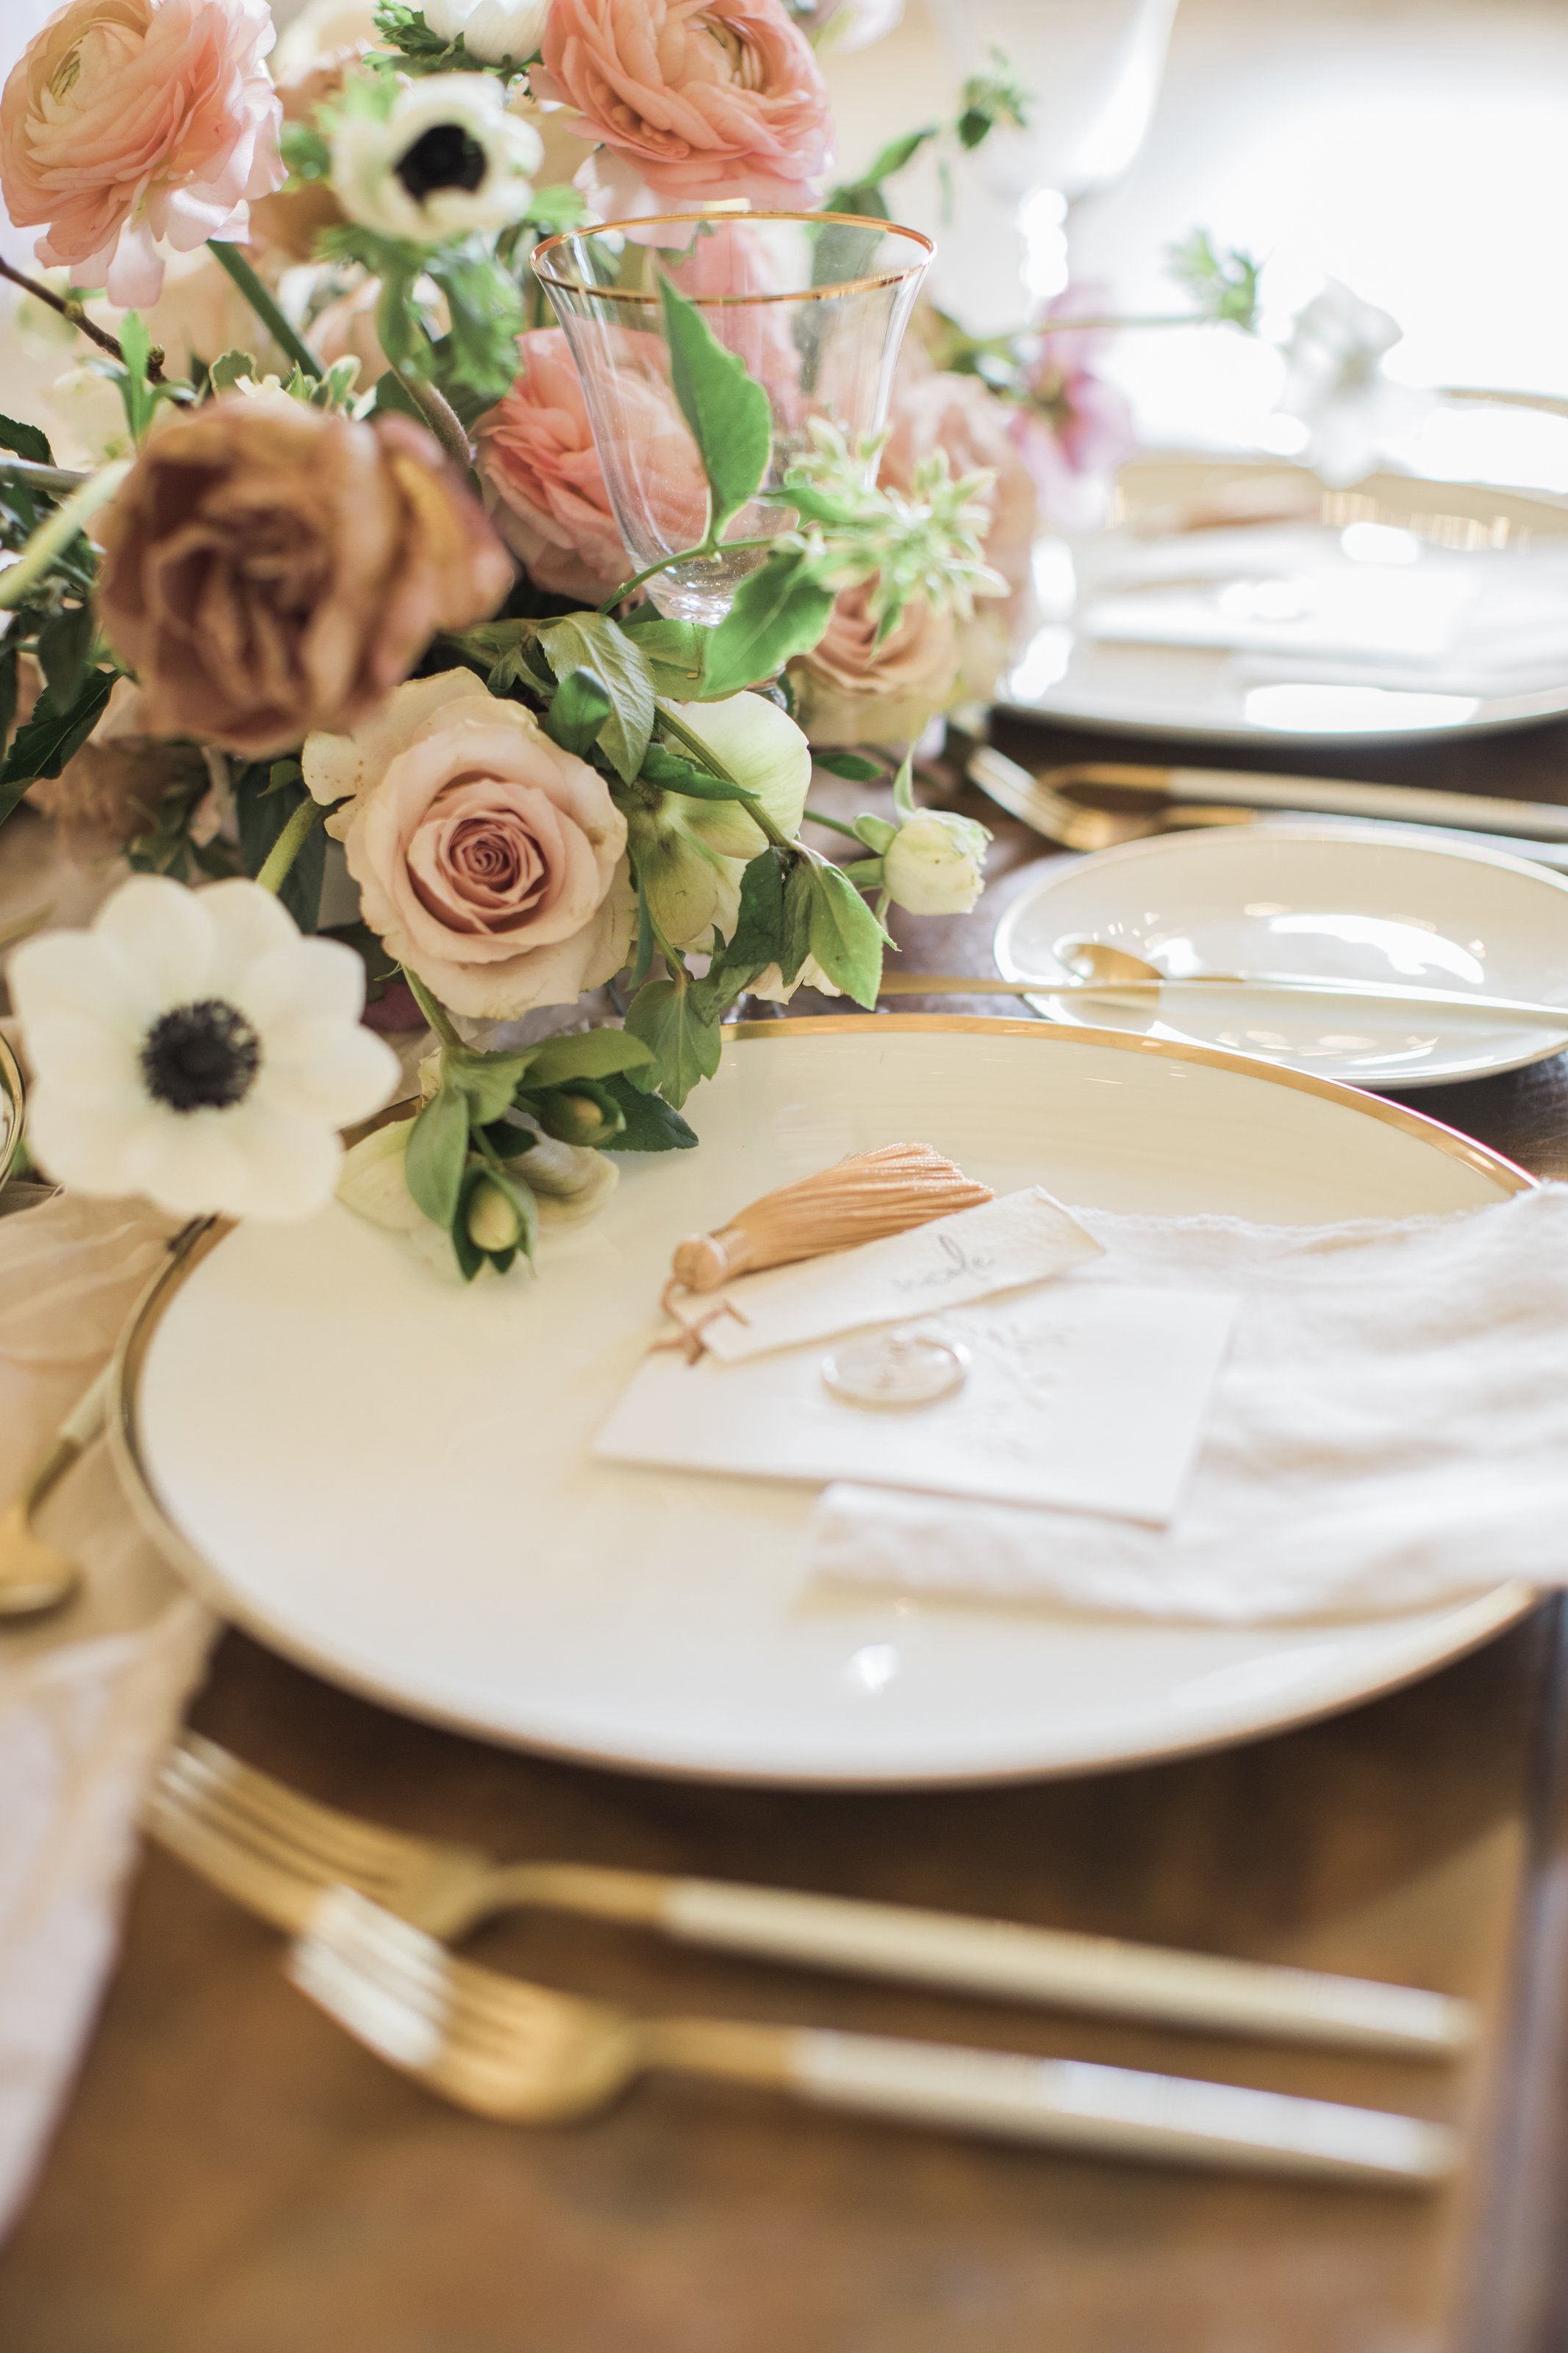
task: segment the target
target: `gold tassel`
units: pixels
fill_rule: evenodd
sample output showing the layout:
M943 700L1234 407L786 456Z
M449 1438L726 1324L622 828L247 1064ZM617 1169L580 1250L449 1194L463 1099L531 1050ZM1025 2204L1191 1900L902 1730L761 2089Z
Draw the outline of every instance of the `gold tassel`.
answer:
M991 1188L974 1182L930 1145L901 1143L856 1155L748 1205L719 1232L689 1237L677 1247L664 1303L676 1290L709 1293L736 1276L832 1252L909 1229L994 1199Z

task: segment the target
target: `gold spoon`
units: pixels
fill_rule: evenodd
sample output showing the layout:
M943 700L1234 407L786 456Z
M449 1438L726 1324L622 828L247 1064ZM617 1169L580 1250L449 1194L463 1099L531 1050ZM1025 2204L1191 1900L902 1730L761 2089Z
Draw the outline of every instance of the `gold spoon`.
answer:
M1335 996L1419 1008L1426 1007L1540 1023L1568 1030L1568 1006L1351 979L1270 974L1212 973L1173 976L1131 952L1099 941L1068 939L1060 944L1056 954L1075 980L1065 985L1154 993L1167 987L1239 987L1268 993ZM1037 979L1030 986L1032 994L1064 994L1064 985Z
M72 1597L79 1583L79 1571L70 1558L33 1534L32 1517L103 1427L107 1409L110 1372L107 1368L94 1381L37 1462L19 1497L0 1518L0 1619L36 1615L58 1608Z

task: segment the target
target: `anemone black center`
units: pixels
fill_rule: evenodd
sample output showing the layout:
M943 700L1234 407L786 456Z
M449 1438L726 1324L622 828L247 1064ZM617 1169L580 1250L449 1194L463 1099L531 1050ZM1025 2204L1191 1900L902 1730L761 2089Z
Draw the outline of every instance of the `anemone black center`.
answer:
M260 1065L260 1041L253 1027L235 1008L214 997L174 1008L159 1018L148 1033L142 1049L142 1068L150 1094L175 1112L184 1113L205 1107L225 1108L239 1103L249 1091Z
M396 176L416 203L423 203L432 195L452 187L471 192L480 186L488 164L485 151L462 124L448 122L431 126L405 151L395 167Z

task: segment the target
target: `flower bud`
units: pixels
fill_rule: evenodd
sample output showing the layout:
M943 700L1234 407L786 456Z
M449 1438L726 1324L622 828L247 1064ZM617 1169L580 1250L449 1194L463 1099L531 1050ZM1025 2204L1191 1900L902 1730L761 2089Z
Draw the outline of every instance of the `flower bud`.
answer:
M906 820L884 855L884 882L894 902L913 915L964 914L972 909L984 888L983 868L990 833L981 824L951 812L926 811Z
M475 1185L468 1205L466 1224L468 1238L476 1249L494 1256L518 1248L522 1239L522 1220L512 1198L490 1178L485 1176Z

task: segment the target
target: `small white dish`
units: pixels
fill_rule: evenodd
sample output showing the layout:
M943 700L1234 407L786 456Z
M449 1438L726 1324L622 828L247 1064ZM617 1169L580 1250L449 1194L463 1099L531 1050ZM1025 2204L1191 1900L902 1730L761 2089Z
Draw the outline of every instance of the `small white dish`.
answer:
M1042 993L1028 1001L1054 1021L1157 1038L1191 1039L1361 1087L1405 1090L1452 1082L1521 1067L1568 1048L1568 879L1507 853L1434 842L1418 833L1295 818L1152 838L1073 860L1052 860L1005 913L994 939L997 969L1008 979L1067 971L1058 952L1069 939L1093 939L1130 950L1170 974L1240 971L1330 978L1563 1003L1563 1028L1411 1008L1364 999L1176 985L1142 1003Z
M550 1263L464 1288L337 1204L302 1226L246 1223L174 1272L127 1342L110 1433L118 1470L151 1535L224 1613L319 1672L390 1704L485 1736L617 1767L765 1782L862 1785L957 1782L1095 1769L1252 1736L1370 1696L1487 1640L1530 1606L1500 1547L1497 1587L1461 1602L1379 1619L1253 1627L1162 1623L813 1586L804 1567L808 1486L595 1463L590 1448L652 1335L675 1241L721 1224L739 1204L851 1153L903 1137L928 1140L1002 1194L1037 1183L1068 1202L1165 1213L1208 1211L1287 1224L1465 1210L1508 1198L1531 1181L1491 1153L1402 1106L1225 1054L1019 1019L850 1015L729 1029L719 1075L691 1104L700 1151L626 1158L620 1188L599 1218L550 1244Z
M1162 453L1141 456L1121 470L1107 528L1037 548L1037 591L1042 619L996 690L1001 705L1078 726L1198 740L1272 745L1478 734L1537 723L1568 710L1568 502L1550 495L1381 471L1348 491L1327 490L1308 469L1286 462Z

